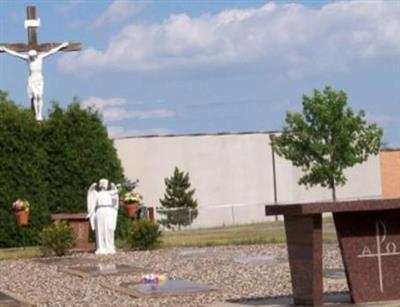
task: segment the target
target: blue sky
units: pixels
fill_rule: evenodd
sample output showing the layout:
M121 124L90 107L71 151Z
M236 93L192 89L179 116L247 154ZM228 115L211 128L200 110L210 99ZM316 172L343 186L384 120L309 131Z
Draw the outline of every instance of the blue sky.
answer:
M80 98L83 106L94 105L101 111L111 136L229 132L269 130L278 130L283 126L286 111L300 110L302 95L312 93L313 89L330 85L347 93L352 109L365 109L369 121L377 122L385 131L384 141L393 146L400 146L400 1L232 1L207 0L179 1L160 0L148 1L36 1L38 16L42 19L38 37L41 42L81 41L84 49L78 53L61 53L47 59L44 65L45 85L45 109L49 107L49 100L56 99L66 106L75 95ZM8 91L11 98L28 107L26 92L27 67L23 62L2 53L0 59L0 89ZM0 0L0 42L26 42L26 32L23 26L26 6L33 2Z

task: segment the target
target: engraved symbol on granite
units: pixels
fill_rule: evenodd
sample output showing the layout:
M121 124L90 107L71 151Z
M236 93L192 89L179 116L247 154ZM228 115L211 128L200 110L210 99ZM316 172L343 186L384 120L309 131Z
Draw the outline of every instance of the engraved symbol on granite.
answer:
M384 291L383 283L382 262L382 257L387 256L393 256L400 255L400 252L397 251L397 245L393 242L388 242L384 246L384 241L386 240L387 230L385 223L379 220L375 222L376 234L376 253L372 253L370 248L366 246L362 250L361 254L357 255L357 258L368 258L373 257L377 258L378 264L379 281L380 287L380 292L383 293Z

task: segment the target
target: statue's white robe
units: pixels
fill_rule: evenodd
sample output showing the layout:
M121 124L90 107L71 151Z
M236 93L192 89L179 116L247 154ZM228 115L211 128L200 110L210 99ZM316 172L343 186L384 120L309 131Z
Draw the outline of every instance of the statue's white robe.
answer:
M90 223L93 230L94 228L96 235L96 254L114 254L115 252L114 233L116 228L118 209L118 194L111 191L103 190L98 192L94 191L89 191L88 196L88 209L90 216Z

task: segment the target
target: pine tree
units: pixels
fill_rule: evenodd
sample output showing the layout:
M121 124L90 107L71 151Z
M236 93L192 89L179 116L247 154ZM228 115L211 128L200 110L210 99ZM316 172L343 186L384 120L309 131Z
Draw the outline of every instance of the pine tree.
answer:
M189 174L182 172L175 166L174 174L169 178L165 178L166 191L164 194L164 199L160 199L160 202L163 208L158 212L165 217L159 222L168 228L174 229L176 225L180 231L181 226L189 226L198 215L197 202L193 197L196 189L190 189L191 185L189 179ZM166 209L168 210L161 210Z

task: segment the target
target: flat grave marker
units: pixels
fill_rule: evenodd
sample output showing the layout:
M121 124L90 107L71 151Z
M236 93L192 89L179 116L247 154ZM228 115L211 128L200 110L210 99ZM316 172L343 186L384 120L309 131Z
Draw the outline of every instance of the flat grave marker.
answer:
M151 297L180 296L187 295L191 295L195 294L208 292L218 290L215 288L204 284L196 283L191 281L180 279L167 279L166 281L160 284L147 284L131 282L122 283L118 286L112 286L103 284L103 286L129 295L136 298Z
M263 255L265 256L245 256L237 257L233 258L233 261L237 263L243 264L258 265L272 265L279 264L287 262L287 259L271 256L267 256Z
M345 273L343 269L325 269L323 273L323 277L330 279L340 280L341 279L346 279L346 277Z
M13 296L13 295L0 291L0 307L22 306L26 306L26 302L21 301L14 297Z
M67 268L62 271L85 278L86 277L92 277L108 275L116 275L130 273L142 273L150 271L150 269L128 265L122 264L117 264L111 263L107 264L103 263L104 264L100 264L81 266L72 266Z
M216 253L206 248L194 248L192 249L184 249L179 251L179 255L182 256L186 257L201 256L208 256L213 255Z
M292 296L280 295L282 296L269 297L265 297L242 299L228 299L225 303L218 302L214 303L209 307L218 307L222 306L227 307L249 307L253 306L276 307L293 307L294 302ZM324 299L325 303L320 306L339 307L353 307L349 293L345 292L332 292L330 293L324 293ZM388 305L381 306L384 307L395 307L396 305ZM380 306L379 304L376 306Z
M84 265L85 265L97 262L96 261L95 259L86 258L70 257L53 257L49 258L46 258L34 260L37 262L43 264L52 265L63 266Z

